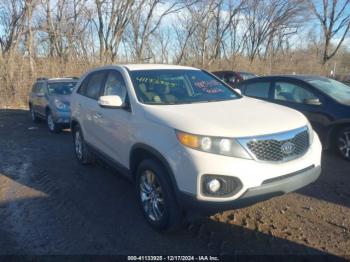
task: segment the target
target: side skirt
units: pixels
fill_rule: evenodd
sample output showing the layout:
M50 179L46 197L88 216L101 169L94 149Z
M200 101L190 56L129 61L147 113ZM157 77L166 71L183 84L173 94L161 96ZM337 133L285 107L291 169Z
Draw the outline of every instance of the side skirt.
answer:
M91 151L100 159L108 165L114 169L119 173L129 180L132 181L132 176L131 171L120 163L114 160L100 150L96 148L90 144L87 143L88 146Z

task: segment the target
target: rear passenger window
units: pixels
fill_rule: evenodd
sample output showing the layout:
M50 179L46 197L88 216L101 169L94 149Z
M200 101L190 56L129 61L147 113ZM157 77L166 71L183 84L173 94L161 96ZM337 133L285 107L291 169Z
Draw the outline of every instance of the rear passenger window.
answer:
M269 96L270 82L260 82L262 83L258 83L246 84L245 93L245 95L253 97L262 98L268 98Z
M86 90L85 95L90 98L98 100L100 92L101 88L104 83L105 73L107 72L103 71L99 71L99 72L94 73L90 76Z

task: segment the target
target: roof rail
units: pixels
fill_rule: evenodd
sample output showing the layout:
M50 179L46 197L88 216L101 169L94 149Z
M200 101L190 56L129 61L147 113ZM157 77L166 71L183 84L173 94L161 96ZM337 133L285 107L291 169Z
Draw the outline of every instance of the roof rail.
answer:
M37 81L44 80L48 80L48 78L46 77L40 77L35 80Z
M79 78L80 77L73 76L72 77L68 77L66 78L70 78L78 80Z

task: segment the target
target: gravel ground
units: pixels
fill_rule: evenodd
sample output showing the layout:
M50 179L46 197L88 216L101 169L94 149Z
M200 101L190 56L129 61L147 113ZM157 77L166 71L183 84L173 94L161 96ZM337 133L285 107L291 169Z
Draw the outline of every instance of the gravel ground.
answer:
M56 254L143 254L210 254L214 255L225 254L329 254L348 259L350 254L350 164L329 153L324 154L322 175L317 182L299 191L266 201L244 209L224 212L191 224L186 228L178 233L162 235L153 231L145 222L137 207L133 185L109 168L101 164L85 167L78 164L75 159L70 131L65 131L59 134L50 134L44 124L32 124L26 110L0 110L0 254L24 254L29 255Z

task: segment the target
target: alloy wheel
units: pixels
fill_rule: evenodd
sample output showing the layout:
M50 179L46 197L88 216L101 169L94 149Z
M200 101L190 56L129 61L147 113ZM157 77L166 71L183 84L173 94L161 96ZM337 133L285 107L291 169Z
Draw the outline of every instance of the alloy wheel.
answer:
M32 120L35 121L36 119L35 113L32 107L30 107L30 111Z
M140 190L140 196L143 209L149 219L154 222L159 222L164 215L165 206L164 205L164 198L161 186L156 176L153 171L149 170L145 170L141 175L139 184Z
M51 131L54 131L55 128L55 124L52 116L50 112L47 117L47 122L48 126Z
M78 158L80 161L82 158L82 152L83 150L82 139L81 135L79 131L76 131L75 134L75 140L74 138L75 146L75 151Z
M345 131L341 133L338 139L338 148L340 152L346 159L350 159L350 131Z

